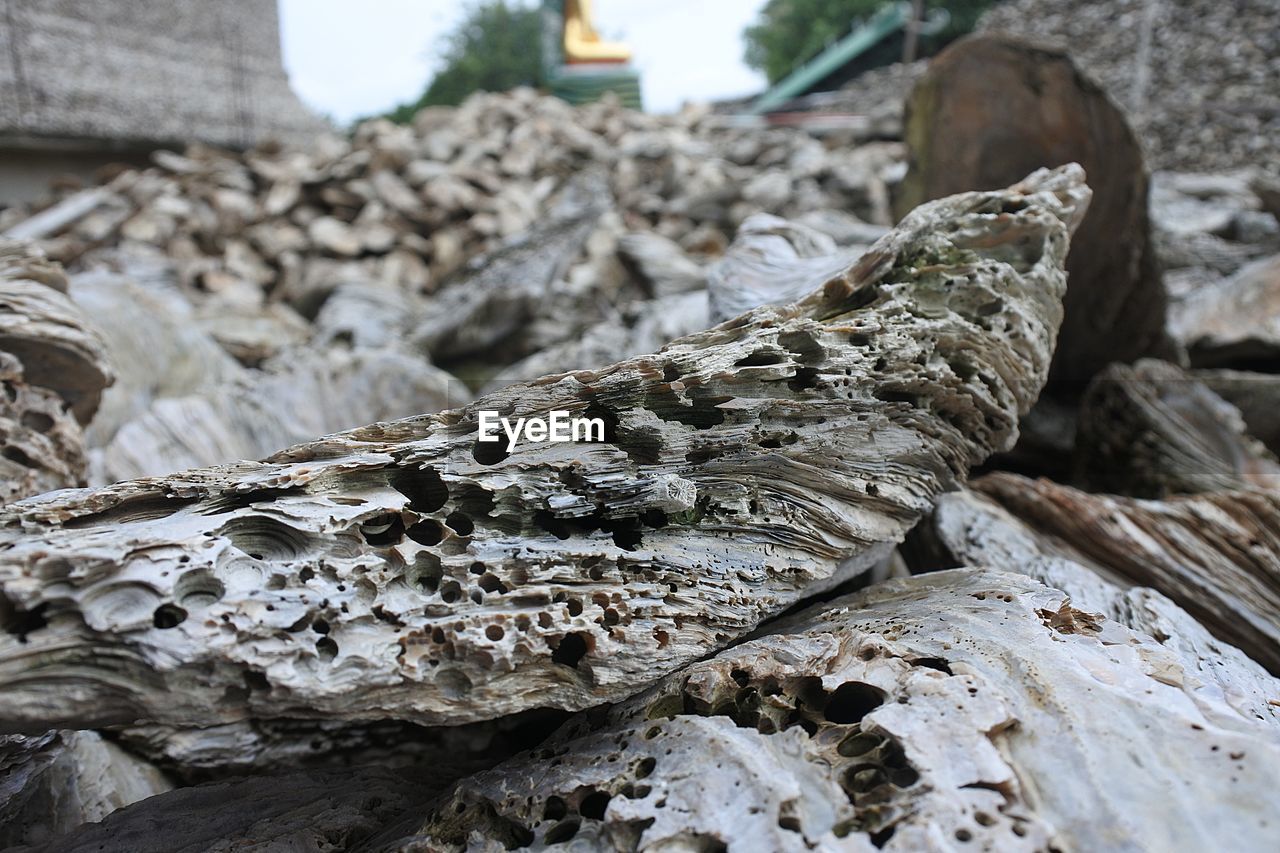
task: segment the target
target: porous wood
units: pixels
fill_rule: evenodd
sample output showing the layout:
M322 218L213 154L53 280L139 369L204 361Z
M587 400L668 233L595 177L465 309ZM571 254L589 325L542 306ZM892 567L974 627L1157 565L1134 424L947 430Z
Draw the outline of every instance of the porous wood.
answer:
M0 719L11 728L147 722L204 726L257 716L392 717L424 723L464 723L537 707L581 708L628 696L656 678L723 645L801 598L856 576L878 560L971 465L1015 440L1017 419L1042 389L1060 316L1064 257L1089 195L1079 167L1063 167L1004 191L966 194L921 207L846 272L793 306L762 308L647 357L507 388L460 410L358 429L293 448L261 463L209 469L28 501L0 516L0 585L10 610L0 648ZM573 445L520 443L511 454L475 441L479 410L514 416L564 410L605 420L605 442Z
M1173 354L1165 331L1166 297L1149 232L1147 175L1140 146L1123 113L1097 84L1079 71L1066 52L998 35L981 35L957 41L932 61L910 96L906 109L906 140L910 150L908 171L897 198L900 210L956 192L1001 187L1035 168L1074 162L1082 165L1097 197L1073 242L1063 324L1050 381L1065 383L1058 391L1072 397L1090 377L1113 361L1130 362L1142 356L1168 358Z
M112 374L105 360L102 341L86 322L85 317L67 297L65 277L45 259L44 254L27 243L0 239L0 351L12 353L21 363L26 383L55 391L64 399L81 425L87 423L97 408L103 389L112 383Z
M1133 365L1112 365L1093 379L1082 401L1076 440L1077 476L1087 489L1156 499L1172 494L1255 487L1280 490L1280 464L1261 442L1247 434L1241 412L1183 369L1165 362L1144 359Z
M745 851L986 849L1187 851L1267 848L1274 833L1273 787L1280 781L1280 746L1274 706L1263 721L1229 703L1180 652L1096 613L1080 610L1068 596L1022 575L986 570L957 570L883 583L797 615L767 633L687 668L619 707L569 723L540 748L461 782L443 797L400 839L372 846L378 850L547 849L568 841L589 850L722 850ZM1262 674L1271 696L1280 684Z
M1124 582L1154 588L1182 606L1216 636L1236 646L1273 673L1280 673L1280 493L1260 491L1213 492L1158 501L1091 494L1045 480L1032 480L1012 474L996 473L974 480L973 488L990 496L1034 530L1070 544L1082 562Z
M420 357L395 347L351 350L336 346L324 351L314 348L288 350L255 370L202 392L159 399L137 417L122 425L101 451L94 473L96 483L167 474L189 468L263 458L305 440L351 428L370 421L394 420L416 413L439 411L463 403L472 397L463 384Z
M0 504L60 488L80 486L86 483L87 458L81 425L94 413L103 388L112 382L102 343L77 307L66 296L67 280L61 268L30 243L0 240L0 382L5 392L0 397Z
M1073 608L1098 613L1157 640L1162 646L1180 657L1188 688L1230 706L1244 719L1261 721L1280 736L1280 705L1276 701L1277 679L1238 648L1222 641L1166 596L1153 589L1139 585L1096 562L1069 541L1032 528L987 496L967 488L939 496L932 514L913 531L902 549L915 571L929 572L955 566L980 564L1006 566L1069 594Z

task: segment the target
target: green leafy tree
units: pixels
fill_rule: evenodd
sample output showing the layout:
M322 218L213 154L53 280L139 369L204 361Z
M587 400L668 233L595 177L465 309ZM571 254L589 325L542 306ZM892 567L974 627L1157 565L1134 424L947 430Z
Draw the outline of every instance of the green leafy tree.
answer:
M441 67L418 100L400 106L387 115L395 121L408 122L418 110L426 106L459 104L469 95L478 91L504 91L520 85L541 85L543 78L541 55L541 14L537 8L526 6L516 0L474 0L466 8L463 19L454 29L442 36L438 48Z
M765 73L770 83L774 83L867 20L886 4L884 0L769 0L759 14L756 21L744 31L746 64ZM944 31L931 38L921 38L921 54L934 52L953 39L970 31L983 11L993 4L994 0L927 0L926 9L945 8L950 14L950 22ZM886 61L893 61L890 52L884 54Z

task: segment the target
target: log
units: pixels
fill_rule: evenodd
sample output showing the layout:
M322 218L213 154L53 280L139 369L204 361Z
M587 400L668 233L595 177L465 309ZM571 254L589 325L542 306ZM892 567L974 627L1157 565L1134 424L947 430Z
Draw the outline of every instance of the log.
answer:
M102 341L87 324L84 316L65 294L66 286L49 267L42 253L27 244L0 240L0 351L11 353L20 361L26 383L56 391L66 402L81 425L88 422L97 408L103 389L111 384L113 377L106 360ZM49 287L48 280L57 282Z
M1272 453L1280 454L1280 375L1224 369L1192 370L1190 374L1238 409L1245 422L1248 433L1264 443Z
M189 468L260 459L311 438L350 429L370 421L394 420L414 413L439 411L469 400L471 396L460 382L417 356L394 348L350 350L334 348L325 351L297 349L287 351L239 378L200 393L157 399L145 412L121 426L101 452L94 476L99 484L140 477L164 475Z
M1249 436L1241 412L1180 367L1156 360L1142 360L1133 366L1114 364L1093 379L1082 400L1076 444L1077 477L1086 489L1146 498L1160 498L1175 494L1251 488L1280 489L1280 462L1256 439Z
M1047 849L1173 851L1267 849L1274 834L1272 792L1280 777L1280 712L1270 704L1258 720L1202 681L1195 659L1097 613L1084 612L1066 595L1020 574L968 568L889 582L802 612L747 642L677 673L617 707L570 722L539 748L465 780L433 802L410 831L371 850L541 849L566 842L590 850L740 850L744 851L985 849L1033 851ZM1249 673L1274 696L1280 682Z
M88 824L43 843L24 848L24 853L237 853L244 851L356 850L382 828L427 799L435 788L421 773L368 768L280 773L220 781L176 790L117 811L100 822Z
M485 385L486 390L495 390L515 382L526 381L554 373L599 368L640 354L657 351L671 341L707 329L711 324L707 292L703 290L676 294L629 304L617 316L590 326L580 336L545 348L505 368Z
M1187 610L1213 634L1239 648L1274 674L1280 670L1280 493L1256 491L1214 492L1155 501L1091 494L1045 480L1032 480L1012 474L994 473L973 481L973 488L990 497L1037 532L1070 544L1083 564L1132 585L1151 586Z
M566 273L609 206L607 187L599 175L587 172L568 188L545 222L492 252L475 259L432 304L430 313L423 317L412 342L439 362L477 354L501 344L532 317L538 301L546 298L553 285Z
M112 380L101 341L94 333L82 312L67 298L68 280L58 264L49 261L43 252L28 243L0 240L0 383L5 391L0 397L0 504L48 491L86 484L87 460L82 424L95 412L101 392Z
M1033 169L1074 162L1082 165L1097 196L1075 239L1067 264L1069 279L1064 321L1050 379L1057 392L1073 398L1093 375L1112 362L1129 362L1144 356L1172 359L1173 351L1165 333L1166 295L1151 241L1147 207L1148 179L1140 145L1122 112L1097 84L1080 72L1066 52L998 35L971 36L951 45L933 61L910 95L906 109L906 140L910 150L908 171L897 198L898 211L951 193L1000 187Z
M1214 286L1202 287L1180 304L1172 320L1173 332L1187 347L1193 366L1200 368L1218 368L1269 369L1280 363L1280 254L1244 265L1236 274Z
M89 823L99 821L118 808L167 791L174 787L162 772L95 733L64 731L34 736L15 735L0 737L0 770L3 774L3 798L0 802L0 845L9 850L26 845L37 845Z
M755 214L742 223L736 236L722 260L711 266L708 276L708 291L712 321L722 322L760 305L786 304L799 298L838 276L869 248L862 245L839 247L831 237L810 227L767 214Z
M1070 542L1031 527L984 494L966 488L940 496L931 515L914 530L902 549L916 571L930 572L949 567L980 564L1007 566L1068 594L1073 607L1098 614L1157 640L1164 648L1178 655L1187 679L1187 689L1228 705L1243 719L1260 721L1280 735L1280 707L1275 700L1277 679L1238 648L1222 641L1166 596L1152 588L1139 585L1095 561Z
M0 515L0 588L9 608L0 647L0 722L12 729L144 722L200 727L254 717L394 718L425 724L459 724L541 707L575 710L625 697L666 673L725 644L802 598L857 576L888 553L941 491L1015 437L1017 418L1041 392L1055 338L1069 237L1089 200L1081 170L1041 171L1009 190L962 195L920 207L843 275L791 306L757 309L731 322L614 366L518 384L454 411L362 428L292 448L268 460L31 499ZM487 444L476 441L479 411L511 417L562 411L601 420L604 442Z

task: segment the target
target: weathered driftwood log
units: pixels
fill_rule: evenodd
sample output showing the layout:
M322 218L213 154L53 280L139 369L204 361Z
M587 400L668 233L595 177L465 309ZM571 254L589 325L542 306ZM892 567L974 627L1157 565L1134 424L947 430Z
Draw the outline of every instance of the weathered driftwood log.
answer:
M1265 365L1267 369L1280 364L1280 256L1274 256L1245 265L1233 276L1216 285L1201 288L1178 306L1171 323L1175 334L1187 347L1195 367L1242 367L1248 369Z
M523 713L458 726L430 727L394 720L358 722L294 719L253 719L200 728L177 729L157 724L114 729L112 735L123 747L188 784L254 773L276 773L292 770L374 765L384 768L428 768L441 783L487 768L542 741L571 715L567 712L537 709Z
M962 195L921 207L844 274L792 306L759 309L644 358L506 388L463 409L355 430L296 447L261 463L199 471L32 500L0 517L0 587L9 606L0 647L0 718L10 727L151 722L204 726L256 716L394 717L424 723L461 723L538 707L581 708L630 695L654 679L728 642L803 597L856 576L885 555L930 505L931 498L1016 435L1017 416L1037 397L1048 367L1065 285L1062 261L1089 194L1078 166L1037 173L1010 190ZM603 443L480 443L476 431L482 410L514 419L560 411L601 421Z
M607 184L599 174L588 172L571 184L549 214L548 221L537 226L502 247L476 259L435 299L414 336L414 344L428 351L437 362L487 351L507 338L533 315L538 301L545 298L554 284L566 273L610 204Z
M1034 168L1072 162L1082 164L1097 197L1075 238L1068 261L1069 285L1059 343L1050 382L1082 383L1113 361L1128 362L1143 356L1169 358L1172 351L1165 332L1166 296L1150 239L1147 207L1148 181L1139 144L1120 109L1097 84L1081 73L1064 51L1023 43L1004 35L967 37L940 54L917 83L906 107L906 140L910 149L909 168L899 194L900 210L956 192L1003 186ZM1077 394L1083 387L1069 384L1062 391Z
M546 348L501 370L486 386L486 390L494 390L519 381L527 381L554 373L597 368L641 354L656 351L671 341L707 329L711 324L706 290L670 295L627 305L617 316L593 325L575 338Z
M633 232L622 236L618 241L617 252L621 261L640 281L650 296L656 299L706 288L707 273L704 267L686 254L680 246L672 240L654 232Z
M34 736L11 735L0 738L0 846L7 850L24 845L38 844L104 817L116 809L172 789L172 785L162 772L93 732L64 731Z
M439 787L426 774L369 767L282 773L219 781L175 790L122 809L95 823L89 823L46 842L23 849L24 853L273 853L277 851L357 850L389 823L428 800Z
M1191 375L1238 409L1243 417L1248 433L1264 443L1273 453L1280 454L1280 375L1225 369L1192 370Z
M12 354L0 351L0 380L5 392L0 398L0 504L58 489L86 485L87 460L83 436L79 423L67 409L65 400L51 389L27 385L21 362Z
M112 374L105 359L102 341L86 322L84 315L66 296L66 280L57 266L49 263L39 251L27 244L0 240L0 351L11 353L21 362L25 383L58 392L81 425L87 423L97 408L103 389L112 383Z
M973 481L973 488L993 498L1038 533L1070 544L1079 562L1129 584L1153 587L1175 601L1217 636L1233 644L1274 673L1280 673L1280 493L1256 491L1217 492L1152 501L1086 493L1045 480L1034 480L998 472Z
M1095 377L1082 400L1076 443L1077 477L1089 490L1156 499L1173 494L1258 487L1280 489L1280 464L1258 440L1248 435L1240 411L1176 365L1144 359L1133 366L1114 364Z
M244 375L246 371L206 333L197 326L190 302L178 287L176 273L168 263L136 257L129 260L126 273L95 270L77 273L69 279L69 293L101 337L117 381L103 393L100 407L85 432L91 447L106 446L120 426L144 413L157 398L200 393Z
M103 389L112 380L101 342L89 326L83 313L66 297L67 280L59 265L51 262L30 244L0 240L0 379L5 393L0 396L0 504L59 488L82 486L86 481L87 459L81 426L95 411Z
M591 850L722 850L745 851L981 849L1043 849L1193 851L1209 848L1266 849L1275 832L1273 790L1280 781L1280 746L1274 706L1260 721L1205 684L1186 656L1099 614L1081 611L1067 596L1025 576L984 570L959 570L882 583L863 592L809 609L752 640L687 668L620 706L567 725L540 748L463 781L432 805L415 830L377 850L537 849L569 841ZM1280 684L1260 674L1272 695Z
M293 349L264 364L262 370L246 372L237 379L197 394L158 399L143 414L120 427L101 453L94 475L98 483L167 474L189 468L262 458L302 441L375 421L392 420L418 413L439 411L464 402L471 396L463 384L418 356L393 348L348 350L338 345L323 352L311 349Z
M767 214L755 214L743 222L725 256L710 268L708 275L708 289L712 322L721 322L760 305L786 304L802 297L843 272L866 250L866 246L839 247L831 237L810 227Z

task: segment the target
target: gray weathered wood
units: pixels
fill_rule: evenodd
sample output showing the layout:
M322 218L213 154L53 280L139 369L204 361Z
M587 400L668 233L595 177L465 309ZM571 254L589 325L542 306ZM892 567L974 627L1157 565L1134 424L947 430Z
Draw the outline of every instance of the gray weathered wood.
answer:
M543 706L576 709L618 699L753 628L763 618L867 570L928 510L932 496L965 476L970 466L1015 440L1017 420L1041 391L1061 314L1062 262L1089 195L1078 166L1036 173L1009 190L960 195L917 209L850 269L792 306L764 308L619 365L511 386L462 409L354 430L292 448L264 462L208 469L27 501L0 517L0 589L10 606L0 647L0 718L9 728L149 721L190 727L279 715L457 724ZM476 441L478 411L491 409L512 417L562 410L606 421L603 444L519 444L510 455Z

